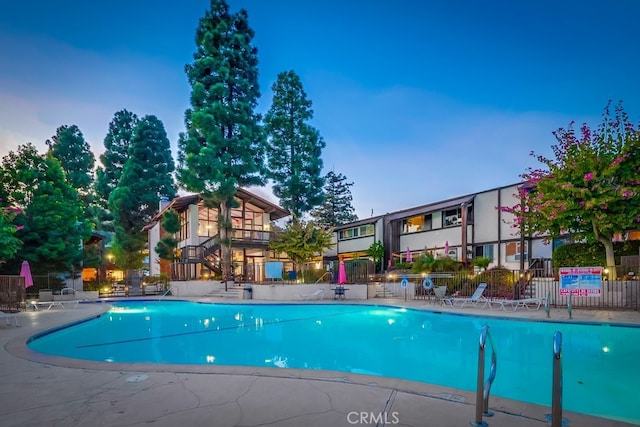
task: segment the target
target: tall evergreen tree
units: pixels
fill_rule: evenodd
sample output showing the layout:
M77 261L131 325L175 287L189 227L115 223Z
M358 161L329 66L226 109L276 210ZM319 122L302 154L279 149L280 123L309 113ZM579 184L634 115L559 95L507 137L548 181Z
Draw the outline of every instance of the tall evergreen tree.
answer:
M207 206L219 208L218 222L223 274L224 279L231 277L231 248L230 235L231 227L230 212L234 204L234 197L240 187L264 184L264 146L262 130L259 126L259 117L255 112L259 97L257 48L251 45L254 33L248 24L248 17L245 9L230 15L228 6L224 0L212 0L210 9L200 21L196 33L196 49L193 62L185 67L191 90L191 108L185 112L186 133L182 134L179 141L179 180L186 190L201 193Z
M324 202L317 208L312 211L312 215L317 225L327 228L329 228L355 221L358 219L354 212L352 204L353 199L351 194L350 187L354 184L347 182L346 176L330 171L325 177L324 198Z
M105 151L99 158L102 165L97 168L96 174L95 189L97 196L97 203L101 209L99 216L100 228L113 231L112 221L113 219L108 210L108 201L112 191L115 189L122 174L122 171L129 156L128 151L134 132L139 120L137 115L124 109L120 111L116 112L108 127L108 132L104 140Z
M115 244L119 250L116 254L116 263L124 269L140 268L142 259L140 253L146 246L146 234L142 229L151 219L158 209L161 194L170 198L175 197L175 188L172 174L175 168L171 154L170 145L165 129L161 121L154 116L146 116L141 119L136 128L129 149L129 157L124 166L122 176L117 186L111 194L109 201L109 207L114 217L116 240Z
M88 143L80 130L76 125L67 126L63 125L58 128L55 135L51 139L46 141L51 154L60 161L61 165L67 176L67 180L70 185L77 190L80 195L86 195L90 193L90 189L93 183L94 179L93 171L95 163L95 158Z
M323 164L321 156L325 144L317 130L307 123L313 118L312 103L308 100L299 76L293 71L279 73L277 80L272 86L273 102L265 117L266 131L270 145L268 153L268 176L274 181L273 192L280 200L281 206L291 211L295 220L321 203L323 199L322 190L324 183L321 173Z
M3 158L2 169L2 195L8 204L22 209L13 222L19 229L14 234L22 243L14 258L3 267L3 271L18 271L20 260L29 260L34 272L43 273L51 271L68 271L80 264L82 253L80 242L87 237L89 229L87 225L78 223L82 217L82 204L75 189L69 183L58 159L49 154L45 156L40 155L32 144L19 147L17 153L12 152Z
M62 168L66 174L66 180L77 192L83 206L83 210L82 221L92 225L97 221L94 203L95 198L94 193L94 173L95 157L91 150L89 143L85 140L83 135L79 128L75 125L68 126L64 125L56 129L56 134L49 140L45 141L49 148L49 153L60 161Z
M58 159L48 154L44 159L44 166L39 183L34 190L32 202L26 207L24 214L24 228L16 234L24 242L19 255L30 262L34 272L42 273L52 271L70 271L81 265L82 255L82 242L87 238L90 231L89 225L81 222L83 213L83 205L75 188L66 181L65 173Z

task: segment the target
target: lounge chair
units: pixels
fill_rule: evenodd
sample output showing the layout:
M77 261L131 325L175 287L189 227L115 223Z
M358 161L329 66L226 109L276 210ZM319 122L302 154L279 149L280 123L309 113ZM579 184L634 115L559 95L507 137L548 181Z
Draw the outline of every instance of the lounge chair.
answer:
M537 310L546 302L546 298L542 297L543 298L525 298L517 300L493 300L489 302L491 309L494 304L498 305L500 309L504 311L506 306L513 306L513 311L517 311L518 308L525 308L525 307L529 310Z
M310 300L317 299L322 300L323 296L324 289L319 289L314 292L310 294L301 294L299 295L300 299L305 300Z
M9 325L11 324L11 320L13 320L14 324L16 327L21 326L20 318L20 314L18 313L9 313L1 312L0 310L0 318L2 318L6 319L6 324Z
M486 307L490 301L482 295L487 287L487 283L480 283L471 297L467 298L445 298L442 300L443 304L447 305L447 304L453 307L460 303L459 307L463 307L467 305L471 305L476 308L479 302L483 303L482 307Z

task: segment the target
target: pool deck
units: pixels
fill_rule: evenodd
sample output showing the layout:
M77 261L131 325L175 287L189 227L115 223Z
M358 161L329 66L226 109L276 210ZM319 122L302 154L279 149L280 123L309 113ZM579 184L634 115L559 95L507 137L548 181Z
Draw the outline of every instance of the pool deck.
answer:
M114 364L66 359L39 354L26 348L26 339L37 332L97 315L108 307L103 304L82 304L74 308L21 312L19 327L0 321L0 424L5 427L14 426L141 426L152 424L156 426L269 426L296 427L373 425L382 426L469 426L475 415L475 394L461 390L402 380L337 372L291 369L179 365ZM496 415L484 418L490 427L547 426L551 408L491 396L490 408ZM525 318L541 320L548 318L543 310L500 311L485 309L443 307L428 302L375 299L360 303L411 307L437 311ZM573 321L640 324L640 311L603 311L573 309ZM597 427L635 425L564 411L565 426ZM565 309L551 309L550 321L567 321L570 317ZM256 303L261 302L198 298L197 301Z

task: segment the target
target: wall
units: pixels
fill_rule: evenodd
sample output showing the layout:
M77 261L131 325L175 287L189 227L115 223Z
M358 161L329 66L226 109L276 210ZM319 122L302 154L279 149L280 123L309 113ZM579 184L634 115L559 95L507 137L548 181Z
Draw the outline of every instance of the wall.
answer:
M319 289L324 289L323 300L334 300L334 291L335 285L329 284L300 285L284 284L270 284L252 285L252 286L252 298L255 300L278 301L299 301L303 299L300 295L308 295L312 294ZM345 284L346 293L345 291L346 300L367 300L367 284Z
M176 297L183 297L204 296L214 291L219 288L221 282L215 281L203 281L200 280L196 281L174 281L169 283L172 291L172 295Z
M498 205L498 191L491 191L486 193L478 194L475 198L473 204L474 228L473 235L469 233L469 242L473 242L473 244L480 244L484 242L498 241L498 227L500 226L499 217L500 212L496 208Z
M339 241L338 246L339 253L344 253L360 251L366 251L374 242L374 236L368 236L366 237L358 237L346 240Z

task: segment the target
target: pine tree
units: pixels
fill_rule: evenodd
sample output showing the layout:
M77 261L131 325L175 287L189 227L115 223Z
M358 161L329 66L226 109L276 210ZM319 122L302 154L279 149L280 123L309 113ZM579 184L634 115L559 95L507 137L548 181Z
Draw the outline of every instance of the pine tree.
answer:
M113 218L108 209L108 201L112 191L115 189L122 174L123 168L129 156L128 151L134 132L139 120L137 115L124 109L115 113L114 117L109 124L108 132L104 140L105 151L99 158L102 165L97 168L96 174L95 189L97 196L97 203L100 207L99 218L99 227L102 229L113 231Z
M355 221L358 219L354 212L352 204L353 199L350 190L353 183L346 182L347 178L341 174L336 174L331 170L325 177L324 198L324 202L317 208L312 211L312 215L317 225L327 228L329 228Z
M186 133L181 134L179 142L179 180L186 190L200 193L208 207L218 206L219 212L219 235L221 247L223 278L231 277L230 211L234 204L234 197L240 187L264 184L264 145L262 131L259 126L259 116L254 112L259 97L257 49L251 45L254 33L250 28L246 11L241 9L237 14L230 14L228 6L224 0L212 0L210 9L201 20L196 31L196 49L193 62L185 67L188 80L191 86L191 108L185 112Z
M89 143L85 140L83 135L79 128L75 125L68 126L64 125L56 129L56 134L49 140L45 141L49 148L49 153L60 161L62 168L66 174L66 180L77 192L83 206L83 214L81 220L92 227L97 221L94 203L95 198L94 191L94 173L95 157L92 152Z
M88 143L79 128L75 125L69 126L65 125L58 128L55 135L50 139L46 141L51 154L60 161L61 165L67 176L68 183L82 195L86 195L90 193L90 189L93 183L93 170L95 163L95 158Z
M172 175L174 168L169 142L162 122L154 116L144 116L137 125L129 148L129 157L124 166L122 175L117 186L111 194L109 201L109 207L114 217L117 250L116 263L124 269L139 268L142 259L140 253L146 246L146 233L142 230L157 211L161 194L170 198L175 197L175 188Z
M322 188L324 184L321 172L323 164L321 156L325 143L320 136L318 131L307 123L313 118L312 103L308 100L299 76L293 71L279 73L277 80L272 86L273 102L265 117L266 129L270 145L268 156L269 177L274 181L273 192L280 200L281 206L291 211L295 220L318 205L323 201Z

